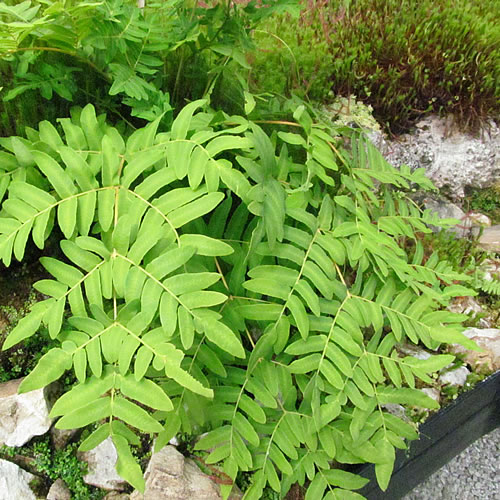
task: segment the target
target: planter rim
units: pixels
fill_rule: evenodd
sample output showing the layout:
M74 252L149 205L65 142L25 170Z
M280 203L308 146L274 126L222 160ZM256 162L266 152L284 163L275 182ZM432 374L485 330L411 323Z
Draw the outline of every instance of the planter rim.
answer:
M378 488L373 464L364 464L354 467L350 470L371 480L359 493L363 495L369 500L398 500L478 439L500 426L500 370L478 383L473 389L459 395L457 399L428 418L419 428L420 439L409 443L408 450L397 450L393 474L387 490L383 492Z

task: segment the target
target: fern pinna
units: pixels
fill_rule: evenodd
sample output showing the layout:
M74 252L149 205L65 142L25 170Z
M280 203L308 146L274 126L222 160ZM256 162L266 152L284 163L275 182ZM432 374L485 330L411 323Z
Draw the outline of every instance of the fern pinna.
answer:
M233 481L241 470L252 476L244 498L259 499L267 486L284 496L292 484L308 485L306 499L361 498L355 491L367 480L330 465L373 462L380 486L386 489L392 470L395 448L406 448L405 440L418 437L413 425L385 410L388 402L435 408L438 404L416 388L416 380L431 381L428 375L451 363L452 355L434 355L425 361L401 355L396 346L402 342L421 343L430 349L453 342L474 346L460 331L461 316L442 309L452 297L473 293L455 282L468 280L434 255L424 262L424 250L414 235L439 222L427 211L422 212L405 193L412 185L433 188L421 170L393 169L359 132L345 130L342 142L335 131L314 123L303 106L296 110L294 123L268 133L243 117L213 113L202 99L184 107L168 132L157 132L159 119L125 138L89 105L60 120L57 128L46 121L23 137L0 138L1 197L0 256L5 265L23 258L29 238L42 250L50 234L60 235L61 258L43 257L41 262L53 278L40 281L34 287L45 296L9 335L2 348L7 349L36 333L42 323L61 345L49 351L20 386L23 392L43 387L73 369L77 382L52 406L57 428L94 427L80 448L88 451L110 435L118 451L117 472L139 490L144 488L143 474L130 449L139 443L137 432L156 434L156 450L180 432L204 436L195 444L207 464L217 464ZM415 239L415 250L410 257L403 242ZM232 486L221 485L225 497Z

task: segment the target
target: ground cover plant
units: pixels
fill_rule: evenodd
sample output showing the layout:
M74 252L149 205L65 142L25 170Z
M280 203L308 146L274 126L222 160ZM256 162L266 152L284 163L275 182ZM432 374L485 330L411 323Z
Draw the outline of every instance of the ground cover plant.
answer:
M436 217L414 205L404 192L413 184L431 188L422 171L396 170L355 130L341 141L327 127L314 124L304 107L297 109L293 126L280 125L269 133L245 118L212 111L200 100L183 107L169 132L156 132L160 119L125 138L89 105L60 122L62 133L45 121L25 139L14 137L1 139L5 157L17 166L2 203L0 223L0 255L5 266L22 259L29 240L42 249L49 234L57 230L64 258L42 257L41 262L54 279L39 281L34 287L49 298L35 304L6 339L4 350L35 335L42 323L59 345L46 353L21 385L21 392L44 386L73 369L78 383L55 403L51 412L58 428L78 428L97 423L97 428L79 447L85 451L111 435L118 452L117 471L138 490L144 487L142 472L130 449L139 444L136 432L157 433L156 450L180 431L194 434L209 431L194 447L208 452L203 460L234 480L240 470L252 472L246 498L259 498L267 485L283 496L294 483L308 484L306 498L356 498L364 479L329 465L334 458L338 463L375 462L380 487L388 486L395 449L405 447L404 438L417 438L416 429L383 409L386 402L432 407L437 404L416 388L416 378L424 380L451 361L452 355L436 355L424 361L398 355L396 342L422 343L431 350L448 341L472 345L459 331L463 316L440 310L453 296L474 293L453 282L466 279L435 255L423 262L423 248L418 242L410 259L401 242L437 223ZM221 486L226 495L231 485Z
M339 95L348 96L352 94L373 107L376 119L395 133L407 128L418 118L429 112L452 113L461 125L475 128L492 116L499 117L498 97L500 93L499 54L500 29L496 20L500 14L498 2L490 1L480 3L460 0L420 1L409 0L345 1L308 0L303 2L304 8L298 21L286 16L269 18L265 26L261 26L256 34L260 51L256 51L252 76L257 88L282 93L295 92L321 102Z
M103 491L85 484L83 477L87 472L87 463L78 460L76 453L77 443L69 443L62 449L54 450L48 437L44 436L35 439L29 444L21 448L0 446L0 458L11 460L29 469L36 477L30 484L31 489L40 497L45 497L51 484L59 478L64 481L75 500L100 500L105 495Z
M493 225L494 224L500 224L500 180L488 188L481 190L473 190L468 197L468 207L470 210L477 211L488 214Z

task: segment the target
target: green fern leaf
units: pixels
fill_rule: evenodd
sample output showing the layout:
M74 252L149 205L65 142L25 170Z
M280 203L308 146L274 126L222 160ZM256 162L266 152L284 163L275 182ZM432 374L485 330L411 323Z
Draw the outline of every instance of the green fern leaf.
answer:
M116 465L116 469L119 475L127 481L140 492L144 492L145 488L145 481L140 467L133 456L127 441L124 437L116 434L113 434L112 439L117 451L118 457Z

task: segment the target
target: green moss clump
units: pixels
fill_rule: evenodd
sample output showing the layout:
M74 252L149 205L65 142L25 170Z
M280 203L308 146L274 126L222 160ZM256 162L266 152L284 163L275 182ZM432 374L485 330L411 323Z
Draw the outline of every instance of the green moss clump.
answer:
M71 498L75 500L101 500L107 492L88 485L83 481L83 477L87 472L87 464L79 460L76 454L78 443L72 443L59 451L51 448L49 436L34 439L23 447L16 448L4 446L0 446L0 457L10 459L25 457L25 461L29 466L29 470L38 476L30 485L36 494L45 495L50 485L58 479L63 480L71 493Z
M474 190L470 195L468 199L469 201L469 209L473 211L477 211L485 214L489 216L493 224L500 224L500 182L493 186L482 190Z
M324 100L330 93L344 95L356 94L360 99L373 107L375 117L396 132L407 129L415 120L430 112L452 113L460 124L476 129L489 116L499 116L500 76L500 26L497 21L500 15L500 5L493 0L488 0L480 3L467 0L361 0L353 2L308 0L298 21L286 16L272 19L263 29L269 35L257 37L260 42L260 50L256 53L254 75L257 87L276 92L297 91L315 100Z

